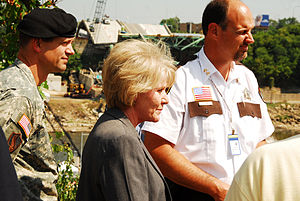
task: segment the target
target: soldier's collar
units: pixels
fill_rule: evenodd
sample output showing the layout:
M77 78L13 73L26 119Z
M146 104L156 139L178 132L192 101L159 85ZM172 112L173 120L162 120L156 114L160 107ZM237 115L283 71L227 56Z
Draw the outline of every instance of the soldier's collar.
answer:
M21 69L26 75L31 83L36 86L36 83L33 75L29 67L23 62L19 59L17 58L14 63L17 67Z

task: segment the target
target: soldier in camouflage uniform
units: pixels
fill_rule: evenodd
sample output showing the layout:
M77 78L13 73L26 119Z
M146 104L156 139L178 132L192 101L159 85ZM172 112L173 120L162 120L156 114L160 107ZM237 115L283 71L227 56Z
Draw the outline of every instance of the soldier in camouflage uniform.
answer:
M49 200L57 200L57 192L55 186L55 182L57 178L57 165L54 158L51 147L48 134L45 127L45 113L43 100L38 90L37 86L46 80L49 73L57 72L61 72L65 70L69 55L75 54L71 44L72 44L77 25L75 17L57 8L52 9L35 9L25 17L18 26L20 33L20 47L17 58L14 64L0 72L0 125L2 127L9 145L9 150L14 163L22 190L23 199L32 201Z

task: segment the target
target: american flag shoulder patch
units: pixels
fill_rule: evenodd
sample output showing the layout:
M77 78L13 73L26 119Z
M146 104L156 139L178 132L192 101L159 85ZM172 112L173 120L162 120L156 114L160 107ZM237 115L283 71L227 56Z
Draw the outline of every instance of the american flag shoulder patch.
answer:
M211 87L208 85L204 85L200 87L196 87L192 88L193 93L195 101L208 101L212 100L212 96Z
M25 133L27 138L29 137L32 127L32 125L29 119L26 115L25 113L24 113L18 122L19 125L21 126Z

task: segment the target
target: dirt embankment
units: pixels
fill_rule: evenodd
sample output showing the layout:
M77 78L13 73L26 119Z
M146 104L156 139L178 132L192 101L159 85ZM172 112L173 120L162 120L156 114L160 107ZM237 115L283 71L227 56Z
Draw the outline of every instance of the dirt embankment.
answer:
M70 132L90 132L97 120L99 116L99 112L103 112L104 108L104 100L97 101L86 99L57 98L55 99L51 99L47 104L46 111L48 123L47 121L47 128L49 133L65 131Z
M85 132L89 133L93 127L97 120L99 116L99 112L103 112L105 103L102 99L97 101L86 99L84 99L58 98L60 99L51 99L46 110L49 121L47 124L47 128L49 132L54 132L56 131L61 132L63 128L66 132ZM270 116L278 134L279 131L283 136L285 132L286 133L293 134L300 133L300 104L277 103L275 104L268 104L268 108Z
M275 136L276 134L278 139L282 139L291 135L298 134L300 134L300 104L299 104L278 103L274 104L268 104L268 110L273 123L275 127Z

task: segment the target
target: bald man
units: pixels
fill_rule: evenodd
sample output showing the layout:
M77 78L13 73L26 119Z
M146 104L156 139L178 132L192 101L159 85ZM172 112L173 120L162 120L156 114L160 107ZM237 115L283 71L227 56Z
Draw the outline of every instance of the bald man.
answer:
M146 122L142 129L145 133L145 144L163 173L168 178L174 201L224 200L226 194L236 172L250 153L257 147L265 143L265 139L273 133L274 129L265 104L259 94L257 81L253 73L239 62L247 57L248 46L254 42L251 31L254 27L253 17L248 7L240 1L236 0L227 1L223 0L213 0L207 6L203 14L202 23L205 39L204 46L197 54L197 58L178 69L176 73L176 81L169 94L169 104L165 106L159 122L155 123Z

